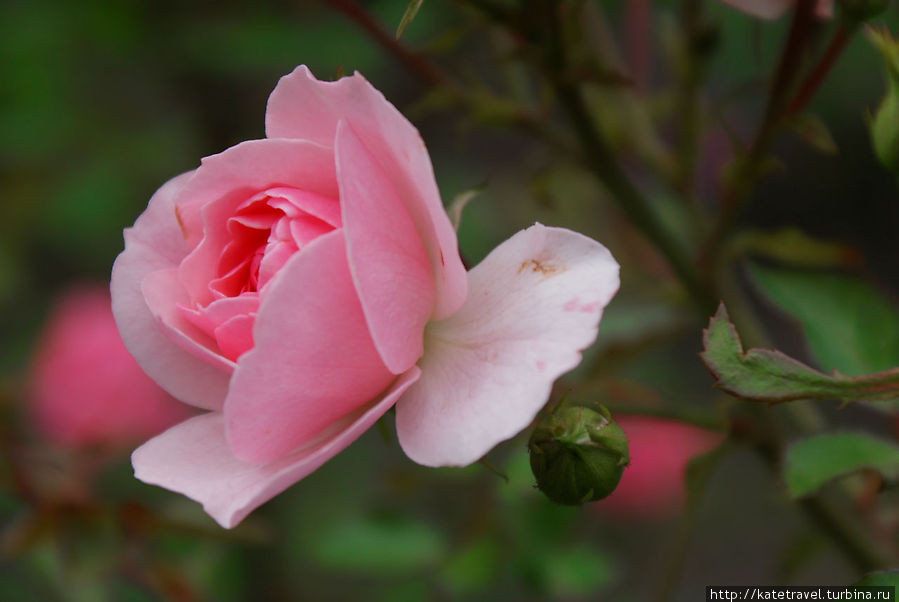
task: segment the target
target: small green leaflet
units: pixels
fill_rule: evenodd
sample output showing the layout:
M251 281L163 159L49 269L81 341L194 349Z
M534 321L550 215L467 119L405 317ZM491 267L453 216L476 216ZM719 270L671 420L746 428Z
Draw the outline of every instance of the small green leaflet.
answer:
M776 350L751 349L744 353L739 336L729 318L723 302L703 333L703 351L700 356L716 380L716 388L748 401L775 403L803 399L833 399L865 401L885 401L899 398L899 367L879 373L855 377L848 377L835 371L830 376L818 371Z
M884 477L892 480L899 477L899 446L864 433L848 432L816 435L799 441L791 446L787 451L784 464L784 477L791 496L797 498L814 492L830 480L865 468L874 469L881 473Z
M862 264L863 258L860 252L852 246L813 237L794 227L786 227L775 230L749 230L737 235L731 245L734 252L742 256L750 255L789 266L801 268L843 268L856 269ZM774 295L770 293L758 277L759 267L756 263L749 263L750 272L756 282L761 288L763 293L786 312L791 313Z
M834 155L838 153L838 147L832 135L826 125L820 118L808 113L804 113L794 117L787 125L804 141L813 149L824 154Z
M414 19L422 5L424 0L410 0L410 1L406 9L396 30L395 39L399 40L408 26Z

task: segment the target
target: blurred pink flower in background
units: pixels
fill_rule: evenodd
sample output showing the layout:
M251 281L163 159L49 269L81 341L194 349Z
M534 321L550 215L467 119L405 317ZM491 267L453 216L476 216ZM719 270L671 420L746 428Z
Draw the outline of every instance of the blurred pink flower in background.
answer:
M675 513L682 509L685 497L684 472L691 459L710 450L722 441L721 435L695 427L662 419L631 416L626 416L614 419L628 437L630 461L616 490L608 497L593 506L599 512L635 518L661 518Z
M124 347L112 316L109 293L104 286L81 286L65 292L58 300L42 330L32 359L30 391L31 413L38 429L47 439L67 447L105 446L110 447L126 446L156 434L188 416L187 408L162 390L146 376Z
M742 11L758 18L772 20L780 18L789 9L796 4L796 0L722 0L726 3ZM817 0L815 7L815 15L820 19L829 19L834 17L834 0Z

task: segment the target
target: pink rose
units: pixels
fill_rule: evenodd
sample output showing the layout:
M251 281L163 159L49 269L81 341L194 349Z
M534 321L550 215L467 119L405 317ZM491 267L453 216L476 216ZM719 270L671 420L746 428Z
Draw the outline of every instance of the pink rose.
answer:
M685 497L684 475L688 463L696 456L709 451L722 441L720 435L688 425L661 419L632 416L616 417L616 423L621 427L628 439L630 462L623 474L618 486L610 496L594 505L597 510L625 516L650 518L667 516L680 511Z
M234 526L253 509L304 477L352 442L396 403L399 442L411 459L426 465L466 465L525 427L547 399L553 380L579 363L580 351L594 340L602 310L618 288L618 267L605 247L577 233L536 225L513 236L466 276L451 225L441 203L427 151L416 129L359 74L333 82L320 82L303 66L281 80L268 101L265 139L244 142L203 161L198 169L169 181L152 198L147 209L125 233L125 247L112 272L113 309L125 344L148 374L177 398L210 411L176 426L142 446L132 455L137 477L195 498L224 527Z
M124 347L112 316L108 291L99 287L84 287L70 290L60 297L40 334L32 360L29 397L31 413L38 429L50 440L70 448L94 446L118 447L140 441L156 434L188 416L187 408L173 399L146 376Z

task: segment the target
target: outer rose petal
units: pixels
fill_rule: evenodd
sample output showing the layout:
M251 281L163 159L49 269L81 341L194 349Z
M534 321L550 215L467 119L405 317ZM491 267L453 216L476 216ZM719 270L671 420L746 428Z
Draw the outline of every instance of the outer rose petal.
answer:
M304 444L334 422L378 396L395 378L384 365L374 346L348 269L343 231L334 231L316 239L294 255L273 278L260 304L253 331L254 347L239 359L224 406L227 437L234 455L243 460L255 463L268 462Z
M147 483L161 486L183 494L203 504L204 510L225 528L232 528L253 510L315 470L350 444L388 410L396 400L420 375L419 368L413 367L410 371L399 377L384 395L335 423L320 437L305 447L261 466L246 463L234 457L225 439L223 415L217 412L196 417L179 424L141 446L132 456L136 477Z
M376 158L406 207L425 246L434 276L437 296L432 319L440 319L451 315L465 302L467 287L465 270L458 253L456 236L442 205L427 150L418 132L404 116L358 73L334 82L317 81L306 66L300 66L293 73L282 77L269 99L266 116L266 131L268 137L301 138L329 146L333 144L338 122L346 120L371 154Z
M432 311L435 297L434 281L425 249L405 208L377 162L346 123L342 120L338 125L335 147L344 228L350 269L374 343L388 369L396 375L408 370L422 356L424 328Z
M537 224L505 241L469 273L470 295L458 314L428 326L420 380L398 401L396 422L399 441L409 458L428 466L465 465L477 460L497 443L515 435L529 423L548 398L554 379L578 365L582 350L594 341L603 309L619 288L618 266L607 249L591 239L571 231Z
M112 308L119 331L127 349L146 373L164 389L179 400L206 409L219 409L227 392L230 374L209 364L181 348L166 337L148 308L141 290L141 283L147 275L158 270L174 269L189 250L175 216L174 202L186 182L192 177L194 172L189 172L171 180L161 187L149 201L148 207L131 228L124 230L125 248L115 261L111 277Z

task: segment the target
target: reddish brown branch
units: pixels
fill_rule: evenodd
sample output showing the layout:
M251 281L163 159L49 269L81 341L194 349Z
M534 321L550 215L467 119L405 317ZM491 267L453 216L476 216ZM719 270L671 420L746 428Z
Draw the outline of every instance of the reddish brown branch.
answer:
M852 33L843 26L840 26L831 41L821 59L812 72L803 83L797 93L789 103L785 113L787 117L793 116L802 111L824 81L849 41Z
M420 55L411 51L396 40L394 36L389 34L371 15L368 11L354 0L325 0L326 4L345 15L365 30L377 44L409 69L427 82L455 90L455 84L449 77L433 63Z
M798 0L786 45L780 59L772 86L762 130L779 120L783 103L801 65L802 59L814 26L814 14L815 0Z

